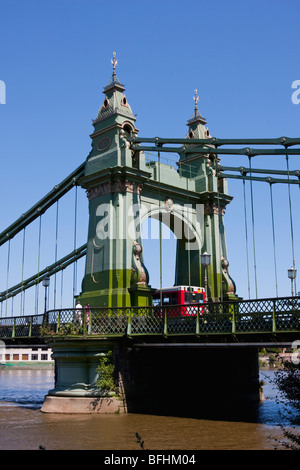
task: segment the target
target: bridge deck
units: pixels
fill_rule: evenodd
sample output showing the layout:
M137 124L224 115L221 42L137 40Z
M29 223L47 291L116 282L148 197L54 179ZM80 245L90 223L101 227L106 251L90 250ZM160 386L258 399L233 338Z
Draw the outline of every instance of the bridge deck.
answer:
M52 310L40 315L0 318L0 340L19 339L52 338L57 340L61 338L86 339L132 337L147 339L151 344L157 337L172 338L184 338L185 342L193 341L197 338L209 338L210 341L218 343L242 341L252 343L264 341L288 341L300 338L300 297L289 297L267 299L172 306L111 308L72 309Z

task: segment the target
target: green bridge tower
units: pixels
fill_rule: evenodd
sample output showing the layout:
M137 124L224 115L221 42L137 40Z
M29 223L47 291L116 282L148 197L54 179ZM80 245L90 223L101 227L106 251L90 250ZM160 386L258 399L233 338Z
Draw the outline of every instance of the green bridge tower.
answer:
M146 306L151 304L151 288L146 260L143 256L142 223L149 217L155 218L168 226L177 236L176 264L174 285L204 286L207 278L207 297L211 300L235 298L235 285L228 273L228 261L223 217L226 206L233 198L228 195L226 179L218 177L217 169L218 159L217 155L185 153L184 148L192 145L188 139L206 138L210 137L205 120L198 111L196 90L194 112L187 124L188 130L177 168L161 163L159 153L157 160L146 163L145 154L137 150L131 145L138 133L136 119L126 97L124 85L120 83L115 71L117 63L114 52L112 77L104 90L104 100L93 123L94 131L91 135L92 149L86 160L84 176L80 180L81 186L86 189L89 202L89 224L85 273L79 298L82 305L99 306ZM211 257L208 269L201 265L201 255L206 251Z

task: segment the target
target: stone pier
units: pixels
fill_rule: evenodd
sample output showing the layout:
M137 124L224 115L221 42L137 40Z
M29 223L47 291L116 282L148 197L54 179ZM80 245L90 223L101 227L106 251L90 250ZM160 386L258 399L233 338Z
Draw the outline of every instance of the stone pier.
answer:
M258 358L257 348L245 347L200 347L165 343L158 347L144 344L139 345L127 339L112 341L101 340L57 342L52 345L56 373L54 389L49 391L42 408L43 412L64 413L145 413L204 418L221 417L230 412L245 410L260 401ZM113 359L115 370L114 376L117 384L116 394L102 392L96 385L99 375L98 367L100 358L109 351L113 351Z

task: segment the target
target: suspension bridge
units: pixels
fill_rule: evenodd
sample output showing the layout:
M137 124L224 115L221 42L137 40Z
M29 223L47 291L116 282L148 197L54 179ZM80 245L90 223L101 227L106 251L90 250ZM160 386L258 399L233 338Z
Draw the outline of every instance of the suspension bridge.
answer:
M223 139L212 137L197 106L197 90L194 97L195 104L185 138L139 138L134 115L124 92L125 88L116 76L114 56L112 77L104 90L105 98L93 123L92 149L84 162L0 234L0 247L7 252L2 258L2 274L0 340L15 342L47 341L52 345L58 371L55 390L48 394L52 397L83 397L95 395L96 360L111 349L127 364L125 368L115 359L124 383L128 383L128 368L136 380L141 366L139 360L132 361L127 358L129 349L175 347L194 347L225 346L251 348L243 359L252 364L254 349L268 344L289 346L299 338L300 298L297 294L296 277L296 254L292 188L300 185L300 170L290 168L290 158L300 154L300 138L281 137L270 139ZM276 296L258 299L258 287L253 186L257 182L269 186L272 237L265 242L273 247L274 278ZM229 179L240 181L243 198L243 214L238 214L240 237L244 231L246 257L244 262L247 281L248 299L239 296L239 282L229 270L229 258L225 233L225 210L232 200L226 183ZM286 187L288 197L285 212L288 216L290 232L285 247L290 246L291 266L288 272L291 284L291 294L279 297L276 234L273 185ZM195 302L191 295L183 305L164 296L163 275L162 224L176 235L174 286L185 286L186 293L203 292L202 302ZM66 239L74 244L69 252L58 257L60 205L66 196L75 192L70 212L75 216ZM158 248L148 259L143 250L143 223L149 219L159 222ZM78 212L78 189L83 189L90 208L86 241L78 246L78 218L85 220ZM285 169L253 168L253 160L268 156L285 161ZM15 276L12 260L14 253L14 241L19 237L21 275L18 281L10 285L10 279ZM151 287L147 265L154 256L159 267L159 285ZM255 297L250 299L250 273L249 240L252 234ZM71 293L67 304L63 303L64 275L71 267L68 288ZM227 156L238 160L247 157L248 165L225 166ZM34 225L36 232L29 256L25 250L29 244L28 234ZM78 293L78 262L84 263L81 288ZM42 247L53 260L42 267ZM54 216L48 226L43 226L46 213L54 209ZM54 252L50 254L48 238L53 233ZM49 280L54 288L50 306ZM33 274L25 277L27 262ZM245 196L247 183L250 189L250 198ZM42 233L47 235L47 243L42 244ZM148 359L142 356L150 374ZM154 304L154 293L158 294L159 301ZM125 340L127 353L121 352ZM229 253L234 251L229 239ZM41 284L45 289L44 297L41 293Z

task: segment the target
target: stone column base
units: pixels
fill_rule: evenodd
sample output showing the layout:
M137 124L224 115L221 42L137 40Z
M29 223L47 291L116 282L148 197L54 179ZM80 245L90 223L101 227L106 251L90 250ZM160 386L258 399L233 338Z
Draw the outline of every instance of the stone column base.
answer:
M156 290L147 285L136 285L134 286L129 288L128 290L130 294L131 302L131 306L136 306L143 307L152 306L152 295Z
M73 414L78 413L87 414L91 413L104 414L122 414L127 412L125 405L121 399L114 397L68 397L46 396L41 411L45 413L68 413Z

